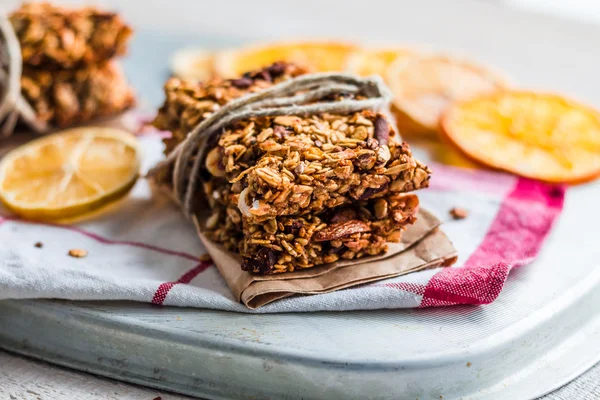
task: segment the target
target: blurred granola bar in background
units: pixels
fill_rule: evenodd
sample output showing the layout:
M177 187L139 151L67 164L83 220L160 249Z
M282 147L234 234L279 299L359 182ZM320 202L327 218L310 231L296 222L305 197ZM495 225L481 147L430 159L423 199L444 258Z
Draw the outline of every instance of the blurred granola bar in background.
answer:
M22 94L34 109L39 120L47 122L56 127L65 127L90 121L95 118L116 115L134 105L135 99L133 92L126 81L121 69L114 61L99 65L91 65L84 68L73 70L62 70L50 71L24 67L21 79Z
M124 54L132 31L117 14L103 11L90 7L71 9L56 6L49 3L26 3L8 16L20 44L23 67L20 79L22 97L31 106L40 125L61 128L91 121L96 118L118 115L135 104L135 96L115 58ZM35 128L41 131L48 128Z
M72 69L105 62L114 57L125 54L128 41L132 33L132 29L122 21L121 17L115 13L101 11L93 7L87 7L76 9L69 9L44 2L42 3L26 3L17 10L10 14L9 18L19 40L24 64L45 69Z

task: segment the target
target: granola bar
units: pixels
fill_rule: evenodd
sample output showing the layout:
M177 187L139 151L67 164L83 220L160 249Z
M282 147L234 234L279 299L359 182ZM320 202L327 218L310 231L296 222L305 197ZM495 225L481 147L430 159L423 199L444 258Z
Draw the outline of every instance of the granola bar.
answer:
M105 62L114 57L125 53L128 40L133 30L115 13L105 12L92 7L87 7L74 10L56 6L49 3L28 3L12 13L9 17L20 43L23 61L25 65L48 69L72 69Z
M164 87L166 99L163 105L159 110L156 118L153 123L156 128L172 132L172 137L164 140L166 146L164 154L169 154L177 144L184 140L187 134L199 123L210 116L222 106L234 99L241 97L245 94L259 91L281 81L306 73L306 69L287 63L279 62L258 71L250 72L238 79L225 80L221 78L217 78L201 83L193 83L177 78L172 78L167 81Z
M212 176L225 179L229 182L241 181L244 188L238 206L245 217L256 224L278 216L291 215L318 214L326 210L356 201L380 197L388 193L406 192L427 187L430 175L429 169L413 158L408 145L394 141L396 134L384 115L370 111L361 111L350 115L320 115L309 117L286 116L255 119L239 123L222 134L217 146L208 153L205 164L208 171Z
M205 166L210 176L232 182L240 180L249 188L245 195L246 201L239 204L246 210L245 216L259 222L280 215L295 215L311 212L315 213L350 202L384 195L388 192L406 192L428 186L430 170L412 157L409 146L396 140L397 135L384 115L370 111L362 111L349 115L321 115L309 117L283 116L272 118L256 118L238 123L225 131L207 156ZM224 104L250 91L258 91L275 83L306 72L290 64L277 63L262 70L246 74L243 78L230 80L217 79L203 84L191 84L179 79L170 79L165 86L166 100L153 123L157 128L172 131L172 137L165 142L167 155L182 140L193 127L216 111Z
M329 210L320 215L290 216L273 218L262 224L255 224L243 219L243 235L227 226L228 215L223 215L216 225L215 229L209 231L209 236L212 240L219 241L225 240L230 250L238 251L243 257L242 269L259 274L268 274L286 272L308 268L341 260L347 260L377 255L386 252L388 242L399 242L403 230L415 221L415 217L418 207L418 198L413 194L392 194L378 199L357 202L353 204Z
M100 65L92 65L82 69L53 71L35 69L25 67L21 79L21 86L22 94L33 108L39 120L60 127L64 127L88 121L95 118L115 115L134 105L135 101L134 95L127 83L121 70L117 64L113 62Z
M243 269L260 274L276 273L311 267L343 259L351 259L380 254L388 249L386 243L400 240L402 230L414 221L418 203L417 197L407 192L428 186L430 169L413 158L408 145L402 142L384 114L366 110L341 115L325 113L310 116L290 115L274 117L253 117L228 125L216 139L210 141L200 176L202 190L194 193L198 207L207 203L211 213L204 226L208 238L243 256ZM291 64L278 63L273 66L247 74L236 80L217 79L194 85L178 79L170 79L165 87L167 97L154 122L155 127L173 132L172 138L166 142L167 155L183 141L194 127L230 101L247 93L264 89L272 84L305 73ZM166 168L158 173L159 180L168 185L171 171ZM338 101L352 94L339 93L324 101Z

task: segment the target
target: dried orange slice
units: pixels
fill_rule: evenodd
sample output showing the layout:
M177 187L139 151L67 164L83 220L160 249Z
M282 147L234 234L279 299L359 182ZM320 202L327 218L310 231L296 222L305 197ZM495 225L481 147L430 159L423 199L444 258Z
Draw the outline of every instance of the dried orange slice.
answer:
M388 68L399 59L414 54L413 51L406 49L362 49L351 54L349 58L346 70L361 76L380 75L381 77L386 78Z
M185 80L198 81L202 81L211 78L214 74L214 57L213 53L201 49L189 48L185 48L175 52L171 59L171 70L174 75Z
M388 70L386 79L395 95L394 105L398 111L397 117L399 129L411 132L435 132L439 127L439 118L452 102L495 91L506 87L505 81L486 69L465 61L438 55L431 56L419 55L414 55L409 57L403 57L396 61Z
M140 153L136 138L127 132L111 128L87 127L69 130L32 141L13 150L0 160L0 200L15 213L28 219L63 219L75 217L93 211L122 197L130 190L138 178L140 165Z
M588 107L556 95L527 92L505 91L468 100L453 105L442 118L442 131L464 154L486 165L511 172L522 176L550 182L574 183L588 181L600 175L600 113Z
M350 54L358 48L354 45L340 42L299 42L295 43L277 43L259 47L249 47L217 53L215 60L215 70L218 75L228 78L238 77L246 72L264 67L278 61L289 61L307 67L316 72L341 71L345 69Z

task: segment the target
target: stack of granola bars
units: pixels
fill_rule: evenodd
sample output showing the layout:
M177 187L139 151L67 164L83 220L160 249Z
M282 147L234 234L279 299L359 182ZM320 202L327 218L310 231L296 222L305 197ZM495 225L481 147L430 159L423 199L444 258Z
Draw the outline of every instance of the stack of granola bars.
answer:
M413 158L408 145L399 141L399 136L385 114L370 109L347 113L253 117L227 126L210 142L202 166L200 188L194 201L198 211L209 207L210 215L203 220L203 228L208 238L243 256L242 269L259 274L278 273L308 268L342 259L356 259L385 252L388 242L399 242L403 230L415 220L418 207L418 197L410 192L428 185L431 170ZM278 63L232 80L216 79L198 84L171 78L165 86L166 100L153 123L157 128L172 132L172 137L166 140L166 154L175 151L194 127L233 100L307 73L302 69L291 64ZM167 166L158 172L157 179L172 186L171 167ZM354 96L342 92L323 101L335 101Z
M120 113L134 104L134 95L114 57L125 53L127 43L132 31L117 14L105 12L89 7L73 10L55 6L48 3L32 3L23 5L8 16L20 44L23 64L21 79L21 94L32 107L39 121L53 126L62 127L85 122L97 117L110 116Z

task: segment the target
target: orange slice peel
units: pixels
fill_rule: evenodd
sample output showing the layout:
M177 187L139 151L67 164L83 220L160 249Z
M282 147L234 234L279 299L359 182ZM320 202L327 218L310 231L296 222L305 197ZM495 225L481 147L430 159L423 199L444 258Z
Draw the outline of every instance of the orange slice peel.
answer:
M452 102L507 88L507 81L491 70L467 61L440 55L415 55L400 58L388 68L386 79L395 96L394 105L397 112L398 126L401 131L420 133L429 133L438 131L440 117Z
M267 66L275 62L282 61L292 62L310 69L315 72L340 71L345 70L350 54L359 48L354 45L348 43L333 41L321 42L288 42L276 43L260 46L254 46L219 52L215 57L215 72L220 76L227 78L238 77L244 73Z
M173 75L186 80L195 81L202 81L211 78L214 74L214 53L202 49L194 48L184 48L175 52L171 58L170 63L170 68Z
M362 76L379 75L384 79L386 77L388 68L399 59L415 54L413 50L402 48L390 48L372 49L364 48L356 51L350 54L345 70L352 73Z
M441 121L441 129L444 135L466 156L484 165L530 178L553 183L580 183L592 180L600 176L600 113L594 109L558 95L519 91L503 91L456 103L445 113Z

